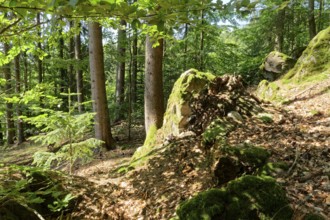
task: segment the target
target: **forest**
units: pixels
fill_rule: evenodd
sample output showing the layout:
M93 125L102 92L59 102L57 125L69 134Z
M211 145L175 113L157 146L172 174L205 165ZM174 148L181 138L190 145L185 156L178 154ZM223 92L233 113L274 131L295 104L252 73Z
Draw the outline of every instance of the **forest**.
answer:
M330 219L330 0L99 0L0 0L0 220L134 219L215 220L255 219L260 220L322 220Z

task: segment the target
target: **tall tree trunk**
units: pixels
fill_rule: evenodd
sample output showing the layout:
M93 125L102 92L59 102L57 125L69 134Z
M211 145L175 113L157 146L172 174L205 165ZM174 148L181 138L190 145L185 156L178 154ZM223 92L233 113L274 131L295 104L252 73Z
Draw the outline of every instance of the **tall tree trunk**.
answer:
M154 42L149 35L146 40L145 79L145 84L144 101L145 103L144 108L145 120L145 124L146 134L153 125L157 128L161 127L163 123L164 107L163 80L162 68L163 54L163 39L158 40L159 45L157 47L153 47Z
M62 93L66 92L67 87L66 85L67 79L68 81L66 70L65 68L61 67L60 70L60 93ZM64 49L65 45L64 43L64 39L62 35L62 28L60 28L59 33L60 37L59 38L59 58L64 61Z
M314 38L316 35L316 25L314 13L314 0L309 0L309 9L308 18L309 28L309 32L310 40Z
M185 23L184 38L184 68L183 72L187 70L187 66L188 56L189 58L187 51L188 53L188 42L187 38L188 34L188 23Z
M2 129L2 122L0 119L0 145L3 145L4 143L4 137Z
M24 91L25 91L29 90L28 79L29 78L28 71L28 60L26 52L23 52L24 64Z
M17 138L18 144L19 144L23 143L24 139L24 129L23 120L19 118L22 114L20 103L17 104L17 108L16 110L18 119L17 120ZM16 83L16 85L15 90L16 94L20 94L21 90L21 83L20 64L20 54L14 58L15 77Z
M76 84L74 68L73 64L70 64L68 74L68 80L70 91L71 93L75 91L76 89L76 87L75 82ZM75 57L75 49L74 36L70 38L69 45L69 57L72 63L74 61ZM72 21L69 22L70 29L73 29L74 27L74 22ZM70 100L76 100L76 97L74 96L70 98L72 99Z
M285 25L284 27L285 21L285 15L286 13L285 8L280 10L279 10L276 18L275 31L275 41L274 50L281 52L283 52L284 44L284 31Z
M116 116L116 121L123 119L124 115L123 113L124 111L123 106L125 95L125 63L126 43L126 23L125 19L120 21L121 26L118 30L118 41L117 45L118 59L117 69L116 80L116 103L118 107L118 110Z
M104 147L109 150L114 149L114 141L112 137L111 131L109 114L107 102L105 82L104 63L104 58L102 40L102 30L100 25L96 22L91 22L88 24L89 30L89 58L91 81L91 86L93 105L93 109L96 114L95 117L95 137L100 140L104 141Z
M322 29L322 18L323 10L324 2L323 0L319 0L319 13L318 18L319 16L318 25L318 31L321 31Z
M204 24L204 10L201 10L201 27L202 29L200 35L200 46L199 63L200 63L199 66L200 71L204 71L204 32L203 28Z
M132 49L132 64L131 83L131 101L133 105L133 110L137 100L137 80L138 64L137 60L138 52L138 41L137 30L134 30L133 36Z
M84 107L82 103L84 102L83 80L83 72L79 65L78 64L76 71L76 79L77 91L78 95L77 96L78 106L78 110L81 114L84 110ZM82 60L81 49L81 39L80 32L75 35L75 58L77 62L80 62ZM80 21L78 24L80 28Z
M6 105L6 126L7 124L6 131L6 135L7 143L9 144L13 144L14 142L15 130L13 116L13 104L7 102ZM12 92L12 80L10 67L10 63L3 65L3 67L4 77L6 81L5 87L5 91L7 95L10 95ZM8 55L10 47L8 43L4 43L4 54L7 55Z
M41 37L41 28L40 13L37 13L37 19L38 41L37 46L40 51L42 51L42 47L41 42L42 38ZM41 83L42 83L43 79L43 64L42 60L38 57L37 56L38 68L38 82Z

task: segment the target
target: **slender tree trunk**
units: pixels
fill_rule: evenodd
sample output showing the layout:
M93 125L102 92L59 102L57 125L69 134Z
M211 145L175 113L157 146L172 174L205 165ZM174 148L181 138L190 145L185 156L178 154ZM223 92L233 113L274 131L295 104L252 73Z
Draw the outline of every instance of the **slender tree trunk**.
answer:
M131 86L131 101L133 105L133 110L137 100L137 80L138 64L137 60L138 52L138 41L137 30L134 30L132 46L132 67Z
M323 8L324 2L325 1L321 0L319 2L319 13L318 17L319 15L318 26L318 31L321 31L322 29L322 20Z
M28 60L26 52L23 52L24 64L24 91L25 91L29 90L28 81L29 76L28 75Z
M0 119L0 145L3 145L4 143L4 137L2 129L2 122Z
M185 23L184 38L185 42L184 43L184 70L182 71L186 71L187 69L188 57L189 57L187 53L188 51L188 42L187 38L188 34L188 23Z
M42 47L41 42L42 38L41 37L41 24L40 26L41 21L40 17L40 13L37 13L37 19L38 41L37 46L40 51L42 51ZM42 60L38 57L37 56L38 68L38 82L41 83L42 83L43 79L43 64Z
M102 30L100 25L96 22L91 22L88 24L89 30L89 59L91 79L91 86L93 105L93 109L96 114L95 117L95 135L97 139L104 141L104 147L109 150L114 149L114 141L112 137L111 131L109 114L107 102L105 82L104 64L104 60L102 40Z
M84 107L82 103L84 102L83 80L83 72L79 64L76 68L76 80L77 90L78 96L77 94L78 106L78 110L81 114L84 110ZM82 60L81 49L81 39L80 32L75 35L75 58L77 62L80 62ZM80 28L80 23L78 23L78 24Z
M284 35L285 13L286 15L285 9L281 9L278 13L277 15L275 27L275 43L274 50L281 52L283 52L284 42Z
M200 57L199 61L200 65L199 64L200 68L199 66L200 71L204 71L204 32L203 28L204 24L204 10L201 10L201 23L202 29L200 35L200 50L199 59Z
M316 35L316 25L314 13L314 0L309 0L309 13L308 18L309 28L309 32L310 40L313 39Z
M117 69L116 80L116 103L118 107L118 110L116 116L116 121L122 120L124 116L123 111L124 113L123 103L124 105L125 91L125 63L126 43L126 30L122 28L126 28L126 21L121 19L121 23L120 21L121 26L118 30L118 41L117 45L118 59Z
M18 119L17 120L17 138L18 144L20 144L24 142L24 127L23 120L19 118L22 114L20 103L17 104L17 108L16 110ZM16 81L16 85L15 90L16 94L20 94L21 90L21 83L20 64L20 54L14 58L15 77Z
M146 134L153 125L157 128L161 127L163 123L164 107L163 80L162 68L163 54L163 39L158 40L159 45L157 47L153 47L154 42L151 37L147 36L146 41L146 49L145 72L145 87L144 100L145 104L144 108L145 112L145 124Z
M74 68L73 64L70 64L68 74L68 79L70 91L73 92L76 90L76 84ZM74 61L75 57L75 49L74 36L70 38L69 45L69 57L72 62ZM72 21L69 22L70 29L73 29L74 27L74 22ZM71 100L76 100L76 96L72 96L74 97L71 97Z
M9 144L13 144L14 142L15 130L13 116L13 105L14 104L6 102L6 124L7 126L6 131L6 135L7 143ZM10 95L12 92L12 79L11 75L10 64L7 64L3 66L4 77L6 81L5 87L5 91L7 95ZM10 47L8 43L4 43L4 54L7 55L9 55L8 54Z

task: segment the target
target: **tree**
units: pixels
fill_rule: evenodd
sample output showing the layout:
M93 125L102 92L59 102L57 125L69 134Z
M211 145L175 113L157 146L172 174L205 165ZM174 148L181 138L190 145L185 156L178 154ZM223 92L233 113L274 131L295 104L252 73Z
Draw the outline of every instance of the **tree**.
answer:
M125 19L120 21L120 26L118 30L118 41L117 45L118 59L117 69L116 80L116 95L115 93L116 99L116 103L118 107L117 115L115 120L117 121L123 119L123 112L124 114L123 107L125 95L125 63L126 43L126 23Z
M309 5L308 3L309 9L308 18L309 30L309 34L310 40L314 38L316 35L317 34L316 29L316 25L314 11L314 0L310 0L308 1Z
M42 40L41 35L41 26L40 13L37 13L37 22L38 38L37 47L39 51L42 51L41 38ZM38 82L41 83L42 83L43 79L43 65L42 60L38 57L37 56L38 68Z
M78 105L78 109L79 113L82 113L84 108L83 104L84 100L83 81L83 72L80 66L76 65L76 80L77 90L76 90L78 94L77 97ZM81 42L80 29L79 31L77 34L76 33L74 38L75 40L75 45L74 49L75 53L75 58L77 62L81 61L82 60L81 49ZM80 22L77 22L78 28L80 28Z
M145 129L147 133L151 127L154 126L157 128L161 127L163 123L164 107L163 79L162 67L163 57L163 39L154 39L150 36L146 36L146 44L145 67L145 86L144 99Z
M7 101L6 104L6 124L7 126L6 131L6 135L7 143L9 144L13 144L14 142L15 131L13 117L13 105L12 103ZM8 97L12 92L12 81L11 72L10 63L3 65L4 78L6 81L5 87L5 91ZM8 43L4 43L4 54L8 55L10 48L9 44Z
M22 116L22 112L21 107L19 102L17 105L17 111L16 109L18 119L17 122L17 140L18 144L19 144L23 143L24 139L24 128L22 119L19 117ZM15 76L16 84L15 91L17 95L19 95L21 91L21 82L20 63L20 54L14 58L14 62Z
M105 80L104 65L104 60L102 40L102 30L100 24L96 22L89 22L88 26L89 32L89 59L91 79L91 86L93 105L93 111L96 113L95 118L95 137L100 140L104 141L104 147L109 150L114 149L114 141L112 137L110 123L106 94Z

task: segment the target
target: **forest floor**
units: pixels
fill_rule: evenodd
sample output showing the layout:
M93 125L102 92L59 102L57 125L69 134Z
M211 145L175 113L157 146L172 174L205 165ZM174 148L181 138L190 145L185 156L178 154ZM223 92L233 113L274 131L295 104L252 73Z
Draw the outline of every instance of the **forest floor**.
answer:
M76 180L76 188L82 188L81 199L71 216L77 219L169 219L175 215L175 208L181 202L189 198L197 192L205 190L213 186L213 182L209 169L196 170L193 165L208 158L202 156L194 138L176 141L170 155L162 154L151 160L147 166L129 172L125 175L120 175L115 171L129 162L134 151L144 143L144 128L140 122L133 125L131 140L127 139L127 123L122 123L114 127L114 136L117 140L118 149L110 152L104 152L102 156L87 164L76 169L74 175L79 176ZM326 219L330 219L330 100L329 83L305 92L298 97L294 97L290 103L281 107L276 107L269 103L264 103L263 108L273 115L274 121L270 123L264 123L252 117L248 119L234 130L228 134L228 144L237 144L248 142L265 147L272 152L271 161L283 161L290 165L287 172L278 174L276 179L286 190L292 207L295 211L294 219L301 219L305 212L312 212L320 214ZM26 151L26 146L4 150L1 154L0 160L7 163L26 164L36 147ZM17 158L17 152L25 156Z

